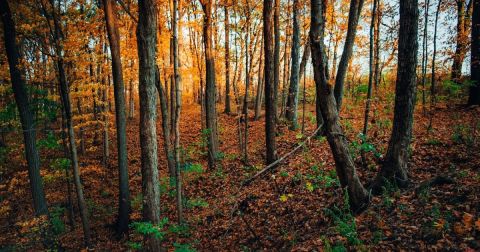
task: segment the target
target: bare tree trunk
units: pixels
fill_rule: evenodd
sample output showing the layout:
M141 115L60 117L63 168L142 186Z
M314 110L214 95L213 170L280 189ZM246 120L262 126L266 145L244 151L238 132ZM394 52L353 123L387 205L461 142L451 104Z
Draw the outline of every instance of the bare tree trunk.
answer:
M216 97L215 70L215 64L213 55L212 40L212 0L202 0L202 7L204 11L204 16L203 31L205 52L206 74L205 102L206 114L206 128L208 136L208 159L209 169L212 170L215 168L216 158L218 147L218 141L216 119L216 106L215 101Z
M419 16L418 5L418 0L405 0L400 2L400 22L398 52L398 61L396 87L396 91L393 126L392 133L383 165L373 184L372 188L375 192L379 192L386 181L395 183L402 188L408 184L408 177L407 172L409 155L408 150L411 139L415 102L416 76L418 40L418 20Z
M430 2L431 1L427 0L426 1L424 9L424 28L422 42L422 105L423 113L426 114L426 79L427 69L428 55L427 34L428 28L429 6Z
M255 121L259 119L261 111L262 104L263 98L264 85L263 78L264 78L263 71L263 53L264 41L262 36L262 38L259 59L258 75L257 78L258 82L257 87L257 91L255 101L255 112L254 119Z
M277 158L276 147L276 102L275 87L278 82L278 75L275 79L275 67L278 71L278 52L279 46L276 46L277 42L275 40L275 45L272 43L274 39L274 30L273 26L274 12L273 8L274 6L273 0L264 0L263 13L263 19L264 25L263 29L264 47L264 75L265 109L265 122L266 144L266 163L269 164L274 162Z
M432 109L435 105L436 101L436 64L437 44L437 32L438 24L439 14L441 10L442 0L439 0L438 3L435 19L434 31L433 44L433 50L431 76L431 103Z
M364 0L351 0L350 3L350 7L348 19L348 25L346 38L344 47L337 71L335 82L335 89L334 89L337 108L340 112L340 110L342 103L345 78L352 53L359 19L361 11L363 6Z
M63 35L60 25L61 23L55 9L54 0L50 0L50 4L52 8L52 12L51 17L54 23L53 40L56 53L56 63L60 88L60 95L62 104L65 111L65 119L68 132L70 148L70 156L73 170L74 182L77 194L77 197L84 236L85 247L90 248L90 238L91 238L88 214L83 192L83 186L81 182L80 175L75 137L72 120L71 104L69 86L67 82L66 74L64 68L63 49L60 41ZM42 8L46 18L49 23L50 14L47 14L47 8L42 3Z
M110 47L112 62L112 74L114 86L115 111L116 117L117 144L118 160L119 184L119 203L118 214L116 222L117 234L124 234L128 231L129 217L131 211L130 206L130 197L127 158L126 123L125 89L124 84L122 66L120 51L120 36L117 24L116 11L116 5L114 0L104 0L103 3L106 24Z
M150 222L154 225L160 224L160 199L158 171L157 137L156 128L156 105L155 84L156 60L157 30L157 8L156 1L152 0L138 0L139 17L137 31L138 56L139 60L139 96L143 98L140 101L140 131L141 151L142 192L143 196L143 219ZM145 239L146 243L145 249L149 251L161 251L161 241L149 234Z
M177 211L178 223L183 223L183 214L182 191L181 169L180 156L180 136L179 125L180 121L181 101L180 75L179 71L178 38L178 0L173 0L172 21L172 28L173 36L172 41L173 49L173 70L175 85L174 84L175 92L175 105L174 130L174 143L175 165L176 198L177 202Z
M470 91L468 103L470 105L480 105L480 0L472 0L473 2L472 26L471 35L472 40L471 47L471 80L475 83L470 87Z
M292 40L291 61L291 67L290 84L289 88L287 104L286 109L286 118L290 121L291 125L290 129L295 130L298 126L297 119L297 115L298 97L300 68L299 63L300 37L299 13L300 5L298 0L293 0L293 36Z
M468 5L466 0L455 0L457 4L457 24L456 47L455 52L453 57L453 61L451 75L451 79L456 82L459 82L462 75L461 71L462 71L463 62L465 58L468 48L468 29L470 29L470 22L472 6L472 2L473 0L469 0Z
M365 112L364 121L363 134L366 139L367 136L368 124L370 109L371 100L373 83L374 73L374 38L375 28L376 12L377 8L378 0L374 0L373 2L371 22L370 25L370 33L369 37L370 41L369 48L369 71L368 88L367 95ZM362 155L364 154L363 152Z
M280 81L280 24L279 18L280 14L280 0L274 0L273 28L274 36L274 49L273 70L274 100L273 99L274 106L275 120L277 120L277 116L278 110L277 108L278 104L278 97ZM276 128L276 125L272 126Z
M365 208L369 201L369 195L366 189L363 187L355 170L355 166L349 151L348 144L340 125L339 118L333 91L329 84L325 75L325 63L322 26L323 26L322 8L322 4L321 0L311 0L311 17L310 40L310 44L312 52L312 58L314 69L314 76L317 89L317 98L320 102L321 112L325 121L326 135L335 160L337 173L339 177L342 188L344 188L348 194L351 209L355 212L358 212Z
M7 1L0 1L0 15L3 25L4 36L3 37L6 53L8 60L12 86L15 100L19 113L22 127L26 157L28 169L28 173L35 214L36 216L49 215L43 185L42 178L40 174L40 161L38 151L36 145L36 131L32 113L29 102L26 86L26 82L24 78L25 70L20 67L20 54L16 42L16 31L9 6Z
M230 88L230 58L229 60L230 54L230 49L229 45L230 41L230 30L229 17L228 6L224 6L225 16L225 68L225 106L224 113L229 114L231 113L231 107Z

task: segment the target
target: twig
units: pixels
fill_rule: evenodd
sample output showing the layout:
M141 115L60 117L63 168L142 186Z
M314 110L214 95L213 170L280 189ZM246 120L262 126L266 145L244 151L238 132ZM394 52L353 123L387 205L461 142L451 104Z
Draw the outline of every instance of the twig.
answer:
M263 169L242 183L241 187L245 186L249 184L255 180L260 176L271 169L273 169L278 164L282 162L305 145L308 141L309 142L312 137L316 136L317 132L322 128L323 124L322 123L308 138L307 136L306 140L300 143L292 150L270 164L268 165Z

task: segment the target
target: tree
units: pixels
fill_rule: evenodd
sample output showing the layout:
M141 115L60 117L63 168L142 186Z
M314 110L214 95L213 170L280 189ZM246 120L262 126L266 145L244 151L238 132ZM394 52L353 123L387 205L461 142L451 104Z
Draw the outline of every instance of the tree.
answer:
M352 53L355 39L358 22L363 5L364 0L350 0L350 6L348 20L348 25L344 48L338 67L335 82L335 87L334 89L337 108L340 112L342 102L345 79L346 74Z
M157 138L156 127L156 107L155 82L156 60L157 30L157 10L156 1L152 0L139 0L138 4L139 14L137 33L138 54L139 62L139 94L142 99L140 99L140 127L141 157L142 188L143 202L143 219L150 222L154 225L160 224L160 197L158 171ZM146 250L153 251L159 251L161 248L161 242L153 235L146 236Z
M396 85L394 115L392 132L387 151L383 164L372 186L373 191L378 192L387 181L395 184L400 187L405 187L408 183L408 172L409 146L411 141L415 100L418 39L418 21L419 17L418 0L406 0L400 2L400 25L398 39L398 61Z
M40 216L49 214L43 186L42 178L40 174L40 161L36 143L36 133L34 120L26 88L26 82L24 78L25 74L25 70L20 67L20 55L18 47L16 43L16 32L15 25L13 20L8 2L2 0L0 3L0 14L3 25L4 41L9 67L13 92L19 113L23 134L25 150L25 154L27 162L30 187L32 193L35 215Z
M120 48L120 37L116 17L116 5L114 0L104 0L103 3L106 26L109 40L112 63L112 74L114 86L115 111L116 119L117 141L118 161L119 183L119 201L118 214L116 222L117 233L122 234L126 233L128 229L130 209L130 196L127 161L126 127L126 112L124 86Z
M77 198L80 214L84 236L84 242L86 247L89 248L91 236L89 223L88 212L83 192L83 186L81 182L77 150L74 129L72 118L72 114L70 94L70 89L66 74L64 58L63 59L64 51L62 44L63 35L60 18L55 9L55 0L50 0L50 4L52 9L51 16L47 11L47 7L42 3L42 7L43 13L49 23L51 18L55 27L51 30L56 57L56 63L58 75L57 74L60 88L60 97L65 115L66 127L68 132L68 136L70 148L70 157L73 170L74 183L77 194Z
M470 26L471 21L472 1L474 0L469 0L469 3L465 0L455 0L457 7L457 24L456 45L455 52L453 57L453 61L451 73L451 79L456 82L459 82L462 74L461 73L463 64L468 48L468 33Z
M442 1L443 0L439 0L438 3L436 12L435 17L434 31L433 44L432 62L431 77L431 106L433 107L436 101L436 64L437 44L437 33L439 14L441 9Z
M470 105L480 105L480 0L473 0L472 28L471 35L472 40L471 49L471 80L474 82L470 88L470 93L468 103Z
M354 163L350 154L347 140L340 125L339 118L333 91L327 80L325 73L325 61L323 43L324 36L321 28L324 21L322 13L323 6L321 0L311 0L311 16L310 39L310 43L314 73L314 77L316 85L317 99L319 102L321 113L325 123L325 133L329 144L332 151L336 166L336 169L342 188L344 188L348 194L351 209L356 212L360 211L365 208L369 201L369 195L366 189L362 185L356 172Z
M225 30L225 106L224 113L228 114L231 113L231 109L230 86L230 49L229 45L230 39L230 30L229 17L228 6L226 5L224 6L225 24L224 22Z
M290 121L291 125L291 129L296 129L298 125L297 121L297 117L298 97L300 68L299 63L300 37L299 13L300 5L298 0L293 0L293 36L292 40L291 61L291 68L290 83L288 95L286 114L286 118Z
M275 161L277 156L276 151L276 108L274 72L274 46L273 41L274 37L273 30L273 0L264 0L263 13L263 22L264 64L264 83L265 105L265 123L266 145L266 162L269 164Z
M208 163L211 170L215 168L216 159L218 148L217 122L216 119L216 107L215 103L216 97L215 70L215 64L213 55L212 30L212 0L202 0L201 3L204 13L203 32L205 55L206 77L205 97L206 119L206 132L208 140Z

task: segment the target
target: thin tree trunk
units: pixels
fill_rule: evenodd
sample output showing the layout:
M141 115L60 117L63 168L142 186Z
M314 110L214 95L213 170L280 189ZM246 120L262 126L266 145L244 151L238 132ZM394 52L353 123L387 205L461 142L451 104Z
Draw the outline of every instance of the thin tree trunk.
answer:
M370 108L372 92L374 73L374 40L375 26L376 12L377 8L378 0L374 0L373 2L371 22L370 25L370 30L369 39L370 43L369 46L369 72L368 87L366 103L363 132L365 139L367 138L368 122L369 118ZM362 151L362 155L364 154Z
M227 4L224 8L225 14L225 24L224 22L225 28L225 106L224 113L229 114L231 113L231 107L230 88L230 58L229 60L230 54L230 49L229 45L230 41L230 29L229 18L228 7Z
M275 87L278 82L278 75L275 74L275 67L278 71L278 55L279 45L276 47L277 41L275 41L275 45L272 43L274 39L274 30L273 26L274 20L274 11L273 9L274 5L273 0L264 0L263 9L263 20L264 24L263 27L264 49L264 75L265 109L265 123L266 145L266 163L269 164L274 162L277 158L276 147L276 102Z
M424 11L424 28L422 42L422 109L424 114L426 114L426 79L427 70L428 54L427 36L428 26L429 6L430 2L431 1L427 0L425 4Z
M474 1L473 6L471 38L472 38L471 47L471 80L473 81L473 85L470 88L470 92L468 102L469 105L480 105L480 0L471 0Z
M322 9L323 8L321 0L311 0L311 16L310 39L310 44L312 52L312 60L314 68L314 76L317 92L317 100L319 100L321 112L325 121L326 135L336 163L336 169L341 185L345 189L349 199L351 209L355 212L358 212L365 208L369 201L369 196L367 191L361 183L355 169L355 166L351 157L346 138L340 125L339 118L333 91L329 84L325 75L325 63L323 39L324 38L322 28L323 24Z
M117 24L116 11L116 3L112 0L104 0L103 2L107 32L109 40L112 63L112 74L114 86L115 111L116 119L117 143L119 182L119 201L118 214L116 222L117 234L124 234L128 231L129 217L131 211L130 206L130 196L127 159L126 122L126 110L125 101L124 84L120 51L120 36Z
M157 136L156 127L156 108L155 81L157 34L158 29L157 18L157 8L156 1L152 0L138 0L139 17L137 31L138 56L139 60L139 96L143 98L140 101L140 131L141 151L142 192L143 196L143 219L150 222L154 225L160 224L160 197L158 171ZM161 251L161 241L149 234L145 239L146 245L145 249L149 251Z
M293 33L291 55L291 67L290 84L289 88L287 104L286 109L286 118L290 121L291 125L290 129L294 130L298 127L297 118L298 95L299 85L299 76L300 70L299 61L300 39L299 11L300 7L298 0L293 0Z
M340 111L342 103L345 78L350 60L353 50L357 28L358 23L361 11L363 6L364 0L352 0L350 3L350 7L348 19L348 25L346 38L344 47L343 51L338 67L335 82L335 89L334 89L337 108Z
M470 27L470 22L472 2L473 0L469 0L468 5L466 0L456 0L457 6L457 24L456 47L455 52L453 57L453 61L451 73L451 79L458 83L462 75L462 70L463 62L465 58L468 48L468 30Z
M373 184L372 188L375 192L379 192L382 186L388 181L402 187L408 184L408 155L412 132L413 118L415 102L416 76L418 40L418 20L419 16L418 5L418 0L405 0L400 2L400 21L398 51L398 60L394 116L392 132L387 151L382 167Z
M7 1L0 1L0 14L3 25L4 39L4 43L9 65L12 87L16 104L19 112L23 134L25 150L25 154L27 162L30 187L32 193L35 216L49 215L43 185L42 178L40 174L40 161L38 151L36 145L36 131L32 111L31 111L27 93L24 69L20 68L20 54L16 42L16 31L9 6Z
M279 18L280 14L280 0L274 0L273 28L274 36L274 45L273 74L274 96L273 103L275 104L273 108L273 112L275 113L275 120L277 120L277 116L278 110L277 108L278 104L278 96L280 81L280 24ZM272 126L276 128L276 125Z
M437 44L437 32L438 24L439 14L441 10L442 0L439 0L436 12L434 29L433 46L433 50L431 76L431 103L432 109L435 105L436 101L436 64Z
M206 74L205 106L206 110L206 128L208 136L208 159L209 169L212 170L216 167L216 158L218 147L218 141L216 119L216 106L215 102L216 96L215 69L215 64L213 55L212 34L212 0L202 0L202 7L204 11L204 16L203 31L205 52Z

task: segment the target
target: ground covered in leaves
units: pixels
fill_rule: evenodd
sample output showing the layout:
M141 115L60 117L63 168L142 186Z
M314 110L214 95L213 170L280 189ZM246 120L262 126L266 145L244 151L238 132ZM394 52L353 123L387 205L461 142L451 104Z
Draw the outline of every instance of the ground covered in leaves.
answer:
M215 170L207 170L205 138L201 131L200 107L188 104L182 111L181 128L181 144L183 148L185 209L186 225L176 225L175 191L168 178L159 122L158 129L162 216L166 218L163 227L155 227L168 250L258 250L264 248L272 250L326 250L341 251L346 249L365 250L454 250L479 251L480 247L480 108L439 105L434 111L430 128L430 113L423 114L420 105L416 113L409 174L412 182L408 188L399 190L393 185L386 186L383 195L373 197L367 210L358 216L352 216L344 199L335 171L333 159L327 142L324 137L312 139L298 152L292 155L275 170L243 187L241 183L264 167L264 119L249 122L249 159L246 165L242 160L241 151L238 146L237 119L235 115L219 114L219 129L221 148L220 162ZM85 154L80 156L81 174L89 212L95 251L141 249L142 238L137 227L141 224L141 184L138 117L128 122L128 155L132 204L132 222L136 222L128 236L117 240L111 225L115 220L117 201L117 180L115 130L111 131L111 157L108 168L102 167L102 145L89 143ZM0 178L0 250L7 249L21 250L38 248L40 239L38 224L41 220L33 218L26 164L22 156L20 135L11 135L8 144L12 151L3 156ZM358 105L348 103L342 113L342 122L363 183L367 183L375 176L387 146L391 130L392 105L373 106L374 115L370 125L368 143L362 145L359 133L363 125L363 113ZM62 165L52 162L62 156L62 151L45 148L41 151L42 170L48 202L59 241L68 251L82 248L82 231L78 213L74 230L68 223L66 204L68 195L64 171L55 167ZM306 125L304 134L299 130L291 132L283 121L279 123L277 140L279 156L290 151L314 131L315 123L313 107L309 107L305 116ZM360 154L362 150L366 152L368 165L362 165Z

